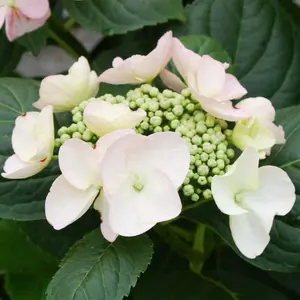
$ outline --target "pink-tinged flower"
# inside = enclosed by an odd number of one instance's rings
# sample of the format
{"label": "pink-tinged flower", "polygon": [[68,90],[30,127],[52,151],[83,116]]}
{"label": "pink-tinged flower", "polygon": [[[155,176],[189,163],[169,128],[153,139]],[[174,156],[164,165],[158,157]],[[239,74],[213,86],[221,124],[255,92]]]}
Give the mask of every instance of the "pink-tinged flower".
{"label": "pink-tinged flower", "polygon": [[169,31],[162,36],[159,40],[155,49],[145,56],[141,55],[134,55],[124,60],[122,58],[118,57],[115,58],[112,63],[113,67],[105,71],[101,74],[99,78],[99,82],[105,82],[111,84],[139,84],[145,82],[151,82],[165,67],[169,61],[171,57],[172,53],[172,33],[173,32]]}
{"label": "pink-tinged flower", "polygon": [[0,28],[2,27],[5,21],[6,34],[9,40],[12,41],[17,38],[27,33],[35,30],[44,25],[44,24],[51,14],[48,0],[0,0]]}
{"label": "pink-tinged flower", "polygon": [[[214,116],[229,121],[236,121],[242,119],[248,118],[249,114],[244,109],[237,109],[232,106],[231,100],[240,98],[246,94],[246,90],[233,75],[225,73],[229,65],[226,63],[222,63],[206,55],[201,56],[186,48],[184,46],[178,39],[173,38],[173,61],[178,71],[183,78],[186,84],[191,91],[193,97],[199,101],[203,109]],[[162,71],[161,76],[164,83],[170,88],[178,92],[184,85],[177,76],[167,71]]]}

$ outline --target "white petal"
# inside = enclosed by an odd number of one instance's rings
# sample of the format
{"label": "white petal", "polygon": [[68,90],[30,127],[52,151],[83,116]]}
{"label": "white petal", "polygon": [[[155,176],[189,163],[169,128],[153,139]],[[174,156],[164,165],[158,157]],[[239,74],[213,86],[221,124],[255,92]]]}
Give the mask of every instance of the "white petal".
{"label": "white petal", "polygon": [[118,235],[113,231],[109,223],[108,216],[109,218],[109,207],[107,202],[105,198],[103,190],[101,190],[100,194],[97,198],[94,203],[94,209],[98,210],[101,216],[101,220],[102,220],[100,227],[103,237],[110,242],[114,242],[116,239]]}
{"label": "white petal", "polygon": [[275,118],[275,110],[270,100],[267,99],[262,97],[255,97],[253,98],[248,98],[241,101],[235,106],[238,108],[244,109],[249,112],[250,116],[258,118],[261,121],[266,121],[273,122]]}
{"label": "white petal", "polygon": [[154,226],[157,222],[147,222],[140,218],[138,209],[137,202],[140,199],[136,197],[137,192],[132,186],[132,178],[127,178],[119,187],[112,197],[107,198],[109,205],[109,223],[113,231],[119,235],[126,236],[135,236],[143,233],[147,231]]}
{"label": "white petal", "polygon": [[24,162],[18,158],[19,157],[15,154],[11,156],[6,160],[6,161],[3,168],[4,169],[4,173],[0,174],[5,178],[10,179],[21,179],[30,177],[36,174],[46,167],[48,164],[50,160],[49,159],[41,162],[29,163]]}
{"label": "white petal", "polygon": [[129,153],[128,162],[128,167],[138,172],[155,168],[165,173],[177,189],[183,182],[189,169],[190,163],[190,155],[188,146],[186,141],[173,132],[163,132],[161,133],[155,133],[147,137],[146,141],[139,145],[141,146],[132,153]]}
{"label": "white petal", "polygon": [[251,259],[256,257],[260,255],[264,250],[268,244],[270,240],[269,232],[265,230],[265,226],[262,222],[262,220],[252,213],[240,215],[234,216],[230,216],[230,227],[233,239],[236,245],[243,255]]}
{"label": "white petal", "polygon": [[259,155],[256,149],[250,147],[246,149],[231,167],[229,171],[223,176],[214,176],[212,180],[211,187],[213,197],[219,209],[224,213],[230,215],[237,215],[246,213],[248,211],[240,205],[236,198],[237,195],[245,190],[253,190],[257,188],[259,183],[258,171]]}
{"label": "white petal", "polygon": [[226,75],[223,64],[207,55],[202,56],[200,67],[196,74],[197,80],[197,91],[202,95],[208,98],[213,98],[221,93],[224,87],[225,83],[225,75]]}
{"label": "white petal", "polygon": [[108,148],[102,161],[101,168],[101,175],[103,186],[104,191],[106,196],[109,197],[117,192],[119,188],[128,176],[128,171],[127,164],[128,154],[138,147],[138,145],[147,139],[147,137],[142,135],[134,134],[129,134],[118,139]]}
{"label": "white petal", "polygon": [[159,40],[157,44],[156,48],[143,58],[139,63],[135,65],[133,70],[137,77],[142,78],[144,82],[149,82],[153,80],[165,67],[169,61],[171,57],[172,53],[172,33],[173,32],[169,31],[163,35]]}
{"label": "white petal", "polygon": [[226,101],[235,99],[239,99],[245,95],[246,93],[247,95],[247,90],[240,84],[236,77],[230,74],[226,74],[225,79],[225,83],[223,88],[219,95],[218,95],[213,99],[220,101]]}
{"label": "white petal", "polygon": [[286,215],[292,208],[295,202],[296,198],[295,192],[295,188],[291,180],[286,172],[279,168],[274,166],[265,166],[260,168],[259,169],[259,188],[254,191],[246,192],[244,195],[244,204],[249,210],[253,210],[256,214],[262,218],[264,218],[265,213],[272,213],[278,215]]}
{"label": "white petal", "polygon": [[127,105],[123,104],[112,104],[108,102],[102,101],[96,101],[88,104],[84,111],[84,121],[88,128],[93,132],[99,136],[102,136],[113,131],[120,129],[128,129],[133,128],[139,124],[146,116],[146,112],[142,110],[131,111]]}
{"label": "white petal", "polygon": [[178,93],[180,93],[182,89],[186,88],[186,86],[181,80],[179,77],[169,71],[165,69],[162,72],[161,70],[160,77],[161,79],[164,84],[165,85],[172,90]]}
{"label": "white petal", "polygon": [[274,134],[275,140],[276,140],[276,144],[284,144],[286,142],[284,129],[283,128],[282,126],[278,126],[273,123],[269,122],[264,122],[263,125]]}
{"label": "white petal", "polygon": [[7,7],[6,6],[2,6],[1,8],[0,6],[0,27],[1,29],[5,21],[7,11]]}
{"label": "white petal", "polygon": [[54,228],[54,229],[59,230],[67,226],[75,221],[81,217],[89,208],[92,204],[99,191],[95,187],[91,187],[86,190],[80,190],[71,185],[64,177],[62,174],[54,182],[46,199],[45,206],[45,212],[47,220]]}
{"label": "white petal", "polygon": [[96,153],[90,145],[83,141],[78,139],[69,139],[60,147],[59,154],[59,165],[62,173],[68,181],[71,184],[76,188],[84,190],[88,188],[92,185],[99,186],[101,185],[100,170],[100,162],[97,157]]}
{"label": "white petal", "polygon": [[122,130],[117,130],[103,136],[97,141],[96,146],[94,150],[96,153],[98,161],[102,162],[102,160],[108,148],[118,139],[128,134],[136,134],[136,132],[132,129],[120,129]]}
{"label": "white petal", "polygon": [[191,88],[192,95],[199,101],[202,107],[205,111],[218,118],[223,119],[229,121],[236,121],[249,118],[250,116],[248,112],[243,109],[237,109],[233,107],[231,101],[221,102],[201,96],[195,90]]}
{"label": "white petal", "polygon": [[181,201],[177,190],[166,174],[158,170],[154,170],[149,172],[145,178],[144,188],[140,192],[136,191],[132,197],[136,197],[137,208],[137,212],[140,219],[146,222],[159,222],[166,221],[172,219],[176,217],[180,214],[182,207]]}

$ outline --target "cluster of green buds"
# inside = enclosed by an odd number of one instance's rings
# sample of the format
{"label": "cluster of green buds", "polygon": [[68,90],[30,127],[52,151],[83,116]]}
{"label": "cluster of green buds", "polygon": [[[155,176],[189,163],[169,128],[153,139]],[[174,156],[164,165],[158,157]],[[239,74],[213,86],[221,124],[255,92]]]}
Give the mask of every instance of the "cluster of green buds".
{"label": "cluster of green buds", "polygon": [[[191,158],[190,167],[189,171],[181,188],[181,192],[185,197],[197,202],[200,198],[209,199],[213,196],[210,189],[212,177],[215,175],[223,175],[227,170],[235,155],[234,151],[230,146],[232,130],[228,129],[228,125],[226,121],[218,119],[203,111],[198,101],[195,100],[188,89],[184,89],[180,94],[167,89],[161,92],[156,88],[148,84],[144,84],[139,87],[129,91],[125,96],[114,96],[108,93],[97,99],[115,104],[123,103],[129,106],[131,110],[143,109],[147,114],[145,118],[136,129],[138,133],[146,135],[156,132],[173,131],[185,139],[189,146]],[[85,101],[72,110],[73,122],[70,127],[61,127],[58,132],[59,138],[55,140],[58,147],[66,140],[72,137],[84,140],[94,145],[98,137],[87,128],[83,121],[83,110],[89,101]]]}
{"label": "cluster of green buds", "polygon": [[89,143],[93,147],[97,141],[99,139],[98,138],[92,131],[88,129],[83,121],[83,112],[85,108],[89,101],[83,101],[80,105],[76,107],[71,111],[72,115],[72,119],[73,123],[68,127],[64,126],[59,129],[57,133],[58,137],[58,138],[55,139],[55,147],[59,147],[67,140],[71,138],[76,138],[81,139]]}

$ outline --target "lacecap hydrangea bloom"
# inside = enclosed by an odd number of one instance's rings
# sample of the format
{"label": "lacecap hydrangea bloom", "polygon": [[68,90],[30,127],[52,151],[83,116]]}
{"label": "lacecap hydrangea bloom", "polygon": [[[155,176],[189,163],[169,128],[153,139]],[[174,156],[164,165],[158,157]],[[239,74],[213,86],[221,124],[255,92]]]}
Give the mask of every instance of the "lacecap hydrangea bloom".
{"label": "lacecap hydrangea bloom", "polygon": [[[273,145],[285,142],[283,129],[275,124],[275,111],[270,100],[260,97],[243,99],[233,107],[232,101],[244,97],[247,92],[235,76],[226,72],[229,66],[206,55],[199,55],[186,48],[178,39],[172,38],[172,33],[168,32],[159,40],[155,49],[146,56],[136,55],[126,59],[116,58],[111,69],[105,71],[97,78],[85,59],[81,58],[71,68],[68,75],[45,79],[41,84],[40,99],[35,105],[43,110],[52,105],[55,112],[71,111],[72,123],[57,129],[54,145],[62,175],[55,180],[46,199],[45,209],[47,220],[57,230],[64,228],[78,219],[92,207],[100,212],[102,235],[112,243],[119,235],[128,237],[138,235],[148,230],[160,222],[169,221],[180,215],[182,207],[189,203],[213,200],[220,210],[229,216],[229,225],[234,241],[241,252],[249,258],[254,258],[263,252],[269,241],[269,235],[275,215],[286,215],[291,209],[295,200],[295,189],[287,174],[278,168],[270,166],[259,167],[259,160],[270,154]],[[115,84],[142,84],[121,95],[106,94],[96,98],[100,82]],[[151,83],[158,74],[169,88],[161,91]],[[165,69],[171,57],[183,80]],[[239,156],[236,147],[245,152]]]}

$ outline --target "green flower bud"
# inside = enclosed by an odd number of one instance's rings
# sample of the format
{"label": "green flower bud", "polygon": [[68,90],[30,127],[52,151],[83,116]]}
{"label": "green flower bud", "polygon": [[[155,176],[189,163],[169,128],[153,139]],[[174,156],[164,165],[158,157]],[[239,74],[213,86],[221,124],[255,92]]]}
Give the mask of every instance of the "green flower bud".
{"label": "green flower bud", "polygon": [[68,133],[68,128],[65,126],[61,127],[58,131],[58,135],[61,136],[64,134]]}
{"label": "green flower bud", "polygon": [[173,96],[173,92],[171,90],[165,89],[162,94],[164,94],[162,95],[168,98],[172,98]]}
{"label": "green flower bud", "polygon": [[60,138],[56,138],[54,142],[54,146],[57,148],[61,146],[61,142]]}
{"label": "green flower bud", "polygon": [[186,135],[187,137],[192,139],[194,137],[196,133],[196,131],[192,129],[190,130],[186,133]]}
{"label": "green flower bud", "polygon": [[170,123],[171,128],[174,129],[178,128],[180,124],[180,121],[176,119],[174,121],[173,119]]}
{"label": "green flower bud", "polygon": [[141,86],[141,90],[142,92],[147,94],[151,92],[150,91],[152,88],[152,86],[148,84],[144,84]]}
{"label": "green flower bud", "polygon": [[220,171],[221,170],[217,167],[216,167],[212,169],[212,173],[216,175],[219,175]]}
{"label": "green flower bud", "polygon": [[217,166],[217,163],[215,159],[210,159],[207,161],[207,165],[210,167],[212,167],[212,168]]}
{"label": "green flower bud", "polygon": [[183,184],[186,186],[187,185],[190,183],[190,179],[187,177],[186,177]]}
{"label": "green flower bud", "polygon": [[76,107],[74,107],[71,112],[73,116],[75,114],[80,110],[78,106]]}
{"label": "green flower bud", "polygon": [[195,164],[196,160],[195,156],[191,155],[190,158],[190,163],[191,165]]}
{"label": "green flower bud", "polygon": [[150,124],[154,126],[158,126],[162,124],[162,119],[161,117],[153,116],[152,118],[151,116],[150,123]]}
{"label": "green flower bud", "polygon": [[187,98],[188,97],[191,95],[190,90],[186,88],[187,89],[184,89],[181,91],[181,95]]}
{"label": "green flower bud", "polygon": [[207,190],[203,191],[203,197],[207,200],[211,198],[212,198],[212,193],[210,189],[205,189]]}
{"label": "green flower bud", "polygon": [[225,152],[221,150],[218,150],[216,154],[216,156],[218,159],[222,159],[223,160],[226,156]]}
{"label": "green flower bud", "polygon": [[81,112],[79,110],[75,115],[74,114],[72,118],[73,122],[75,122],[76,123],[83,120],[83,117]]}
{"label": "green flower bud", "polygon": [[130,102],[129,107],[133,110],[137,108],[137,106],[136,102]]}
{"label": "green flower bud", "polygon": [[72,134],[72,138],[82,139],[82,137],[81,133],[77,132],[75,132]]}
{"label": "green flower bud", "polygon": [[202,138],[203,142],[210,142],[211,138],[211,136],[209,134],[205,133],[202,135]]}
{"label": "green flower bud", "polygon": [[192,185],[188,184],[189,185],[185,185],[183,188],[183,192],[185,196],[192,196],[190,195],[194,194],[194,187]]}
{"label": "green flower bud", "polygon": [[163,112],[161,110],[157,110],[156,112],[155,110],[155,116],[162,117],[163,117]]}
{"label": "green flower bud", "polygon": [[149,111],[154,112],[156,112],[159,108],[159,104],[157,102],[151,101],[151,103],[150,101],[148,105],[149,107]]}
{"label": "green flower bud", "polygon": [[77,131],[82,134],[85,132],[86,128],[86,126],[84,125],[78,125],[77,123]]}
{"label": "green flower bud", "polygon": [[196,129],[197,132],[201,134],[204,134],[207,130],[207,129],[206,125],[202,123],[198,123]]}
{"label": "green flower bud", "polygon": [[166,131],[171,131],[171,130],[170,126],[166,125],[163,127],[163,131],[168,132]]}
{"label": "green flower bud", "polygon": [[204,152],[200,154],[200,158],[202,162],[206,162],[209,158],[209,155],[206,153]]}
{"label": "green flower bud", "polygon": [[194,194],[191,196],[191,200],[195,202],[197,202],[198,201],[200,197],[196,194]]}
{"label": "green flower bud", "polygon": [[228,126],[227,122],[225,120],[219,119],[218,118],[217,122],[221,127],[222,129],[226,129]]}
{"label": "green flower bud", "polygon": [[98,141],[98,137],[95,135],[93,135],[92,139],[92,143],[94,143],[94,144]]}
{"label": "green flower bud", "polygon": [[215,146],[210,143],[206,142],[204,144],[203,142],[202,148],[204,152],[209,153],[213,152],[214,151],[214,147],[212,146]]}
{"label": "green flower bud", "polygon": [[199,176],[199,174],[195,173],[193,177],[193,179],[198,180]]}
{"label": "green flower bud", "polygon": [[213,152],[209,154],[209,158],[212,159],[216,160],[216,158],[217,158],[215,153]]}
{"label": "green flower bud", "polygon": [[144,130],[140,127],[137,129],[137,133],[142,134],[144,134]]}
{"label": "green flower bud", "polygon": [[149,107],[147,103],[143,103],[140,107],[142,107],[140,108],[146,111],[148,111]]}
{"label": "green flower bud", "polygon": [[229,159],[233,159],[235,157],[235,153],[233,149],[227,149],[226,152],[227,156]]}
{"label": "green flower bud", "polygon": [[149,128],[149,123],[145,121],[143,121],[140,125],[140,127],[144,130],[148,130]]}
{"label": "green flower bud", "polygon": [[155,97],[159,94],[159,90],[155,87],[152,87],[149,92],[150,96]]}
{"label": "green flower bud", "polygon": [[71,125],[68,129],[69,132],[72,133],[77,131],[78,129],[78,128],[77,124],[73,124],[75,123],[71,124]]}
{"label": "green flower bud", "polygon": [[183,114],[184,110],[182,106],[180,105],[175,105],[172,111],[174,114],[175,115],[177,116],[181,116]]}
{"label": "green flower bud", "polygon": [[193,171],[189,169],[187,175],[188,178],[193,178],[194,174],[194,172]]}
{"label": "green flower bud", "polygon": [[162,127],[158,126],[157,125],[154,129],[154,132],[162,132],[163,131]]}
{"label": "green flower bud", "polygon": [[205,176],[199,176],[198,180],[197,181],[199,185],[203,185],[202,186],[207,184],[207,180]]}
{"label": "green flower bud", "polygon": [[198,174],[202,176],[204,176],[208,175],[209,171],[209,167],[206,165],[203,164],[199,166],[197,170]]}
{"label": "green flower bud", "polygon": [[220,143],[217,147],[218,150],[221,150],[225,152],[227,149],[227,147],[224,143],[223,141],[222,143]]}
{"label": "green flower bud", "polygon": [[198,111],[194,111],[193,116],[194,114],[194,118],[196,122],[204,121],[205,120],[205,116],[204,112],[200,111],[196,110]]}
{"label": "green flower bud", "polygon": [[72,137],[70,135],[65,133],[66,134],[62,134],[60,138],[61,144],[62,144],[66,141]]}
{"label": "green flower bud", "polygon": [[202,161],[201,160],[196,158],[196,157],[195,155],[196,160],[195,163],[196,167],[198,167],[202,165]]}
{"label": "green flower bud", "polygon": [[213,128],[208,128],[207,130],[207,134],[211,135],[210,136],[215,134],[215,132]]}
{"label": "green flower bud", "polygon": [[148,112],[148,115],[150,118],[154,116],[154,113],[152,112]]}
{"label": "green flower bud", "polygon": [[202,143],[202,138],[199,136],[198,135],[194,135],[192,138],[192,143],[195,145],[201,145]]}
{"label": "green flower bud", "polygon": [[205,122],[206,126],[209,127],[214,127],[215,123],[215,117],[211,116],[212,115],[207,115]]}
{"label": "green flower bud", "polygon": [[195,145],[191,145],[189,148],[190,154],[195,155],[198,151],[198,147]]}
{"label": "green flower bud", "polygon": [[193,112],[195,108],[195,105],[191,103],[186,106],[186,110],[190,112]]}
{"label": "green flower bud", "polygon": [[88,103],[88,101],[83,101],[79,104],[79,108],[82,112],[84,110]]}
{"label": "green flower bud", "polygon": [[225,164],[224,160],[218,159],[217,162],[217,167],[221,170],[223,170],[225,168]]}
{"label": "green flower bud", "polygon": [[168,112],[166,115],[166,119],[170,121],[174,120],[175,119],[176,119],[175,115],[171,112]]}
{"label": "green flower bud", "polygon": [[211,183],[212,182],[212,178],[214,177],[211,176],[209,176],[207,177],[208,183]]}
{"label": "green flower bud", "polygon": [[135,102],[137,106],[141,107],[141,105],[145,103],[144,99],[142,98],[138,98],[138,100],[137,98]]}
{"label": "green flower bud", "polygon": [[160,107],[165,110],[166,110],[171,107],[171,101],[168,99],[162,99],[160,102]]}
{"label": "green flower bud", "polygon": [[225,136],[227,137],[231,137],[233,133],[233,131],[229,129],[226,129],[224,132]]}
{"label": "green flower bud", "polygon": [[82,137],[83,140],[88,142],[89,140],[90,142],[93,136],[93,133],[88,129],[87,129],[83,132]]}

